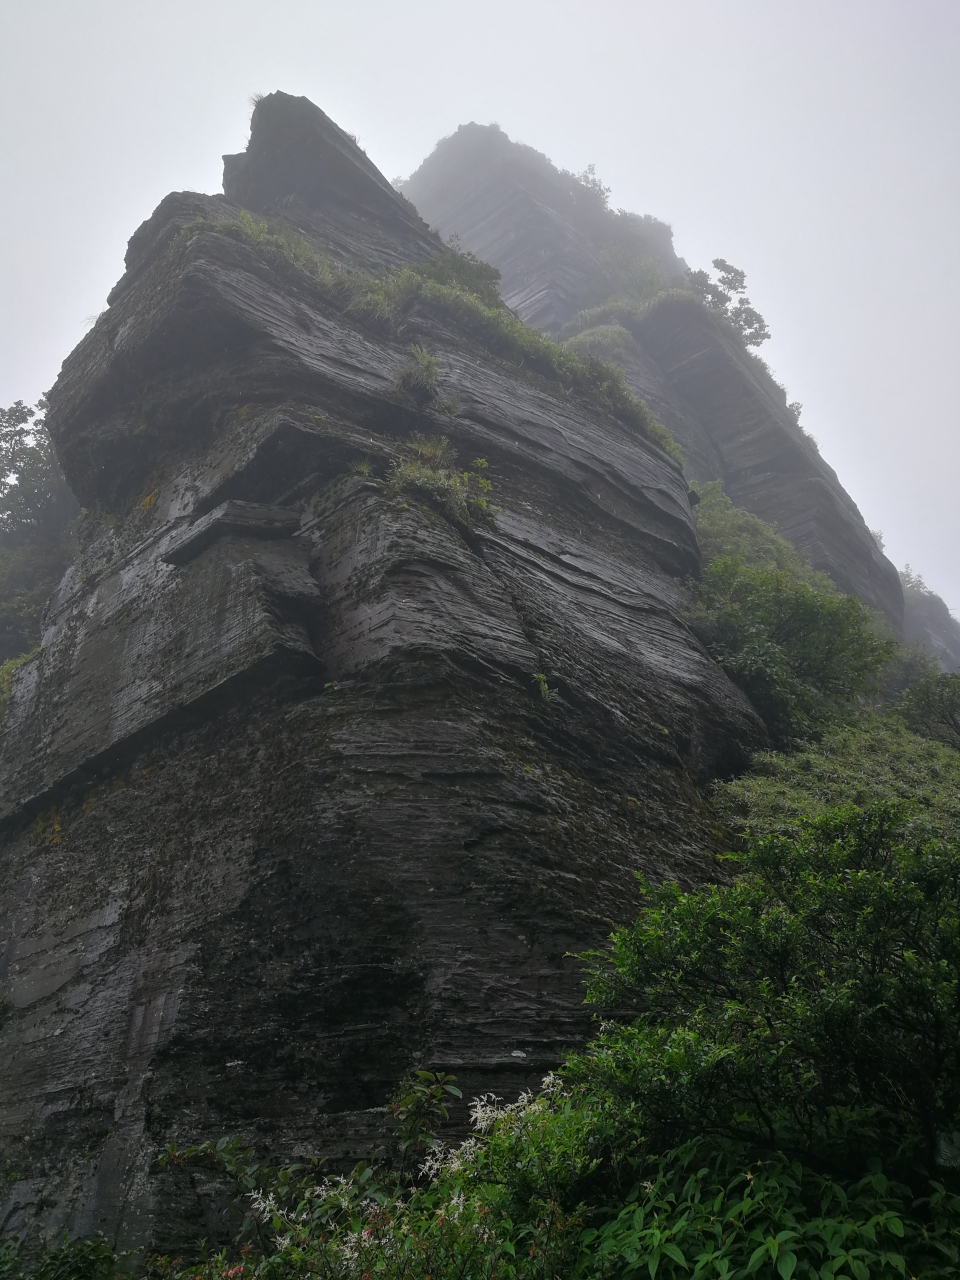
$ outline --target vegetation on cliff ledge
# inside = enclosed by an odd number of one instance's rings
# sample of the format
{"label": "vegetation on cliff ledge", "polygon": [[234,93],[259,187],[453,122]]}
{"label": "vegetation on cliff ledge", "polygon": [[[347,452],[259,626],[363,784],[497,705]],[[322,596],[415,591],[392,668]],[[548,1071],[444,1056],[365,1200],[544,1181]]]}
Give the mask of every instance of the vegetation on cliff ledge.
{"label": "vegetation on cliff ledge", "polygon": [[332,302],[367,325],[395,334],[401,324],[409,323],[418,309],[441,320],[446,328],[495,356],[544,379],[555,391],[626,423],[682,464],[682,454],[671,436],[627,386],[621,371],[592,355],[579,355],[523,323],[500,299],[497,287],[499,272],[474,256],[449,247],[428,262],[407,266],[380,276],[347,270],[316,250],[303,236],[282,226],[254,220],[245,210],[237,221],[198,219],[182,233],[186,240],[200,232],[223,234],[249,245],[274,266],[292,268],[309,279]]}

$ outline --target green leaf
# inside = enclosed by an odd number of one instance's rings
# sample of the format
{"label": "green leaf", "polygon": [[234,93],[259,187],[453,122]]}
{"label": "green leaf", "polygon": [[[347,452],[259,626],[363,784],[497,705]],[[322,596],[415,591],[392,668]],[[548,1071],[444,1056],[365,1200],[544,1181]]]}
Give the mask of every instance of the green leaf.
{"label": "green leaf", "polygon": [[753,1274],[766,1259],[769,1254],[765,1243],[754,1250],[748,1263],[746,1270],[747,1274]]}
{"label": "green leaf", "polygon": [[777,1262],[777,1269],[782,1280],[790,1280],[797,1265],[797,1255],[791,1252],[786,1252],[781,1255]]}

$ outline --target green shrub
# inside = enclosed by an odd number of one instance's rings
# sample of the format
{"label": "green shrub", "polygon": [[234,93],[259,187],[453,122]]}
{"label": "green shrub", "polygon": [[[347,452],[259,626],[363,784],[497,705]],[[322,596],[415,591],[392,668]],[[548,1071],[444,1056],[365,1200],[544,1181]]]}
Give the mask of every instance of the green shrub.
{"label": "green shrub", "polygon": [[772,752],[755,754],[749,770],[742,777],[716,786],[710,805],[725,828],[738,838],[748,831],[755,835],[783,831],[789,823],[807,817],[820,817],[831,808],[848,803],[864,806],[891,800],[909,804],[914,808],[909,823],[960,844],[960,757],[954,751],[910,733],[896,716],[866,712],[849,722],[829,727],[819,742],[787,754]]}
{"label": "green shrub", "polygon": [[960,673],[925,673],[921,679],[906,690],[899,701],[898,708],[910,729],[921,736],[943,744],[956,750],[960,750]]}
{"label": "green shrub", "polygon": [[487,497],[493,486],[482,473],[488,468],[484,458],[474,459],[470,470],[460,471],[456,470],[456,454],[446,436],[429,437],[415,433],[401,448],[401,455],[394,463],[387,480],[388,489],[398,493],[409,493],[425,500],[456,522],[466,525],[472,517],[481,516],[488,511]]}
{"label": "green shrub", "polygon": [[46,404],[42,399],[35,410],[18,401],[7,409],[0,408],[0,663],[32,649],[39,642],[42,616],[49,599],[76,553],[75,524],[78,508],[61,471],[42,417]]}
{"label": "green shrub", "polygon": [[[647,1141],[655,1152],[704,1134],[720,1134],[759,1150],[787,1152],[826,1172],[852,1176],[877,1156],[904,1176],[933,1175],[960,1124],[960,855],[956,845],[908,827],[902,805],[883,803],[863,809],[850,806],[750,842],[738,858],[740,873],[733,882],[685,892],[676,883],[647,888],[648,902],[636,924],[615,934],[611,954],[596,957],[589,999],[617,1013],[618,1025],[604,1032],[590,1057],[572,1060],[570,1072],[610,1096],[638,1102]],[[629,1010],[637,1019],[620,1025]]]}
{"label": "green shrub", "polygon": [[813,587],[789,571],[747,567],[739,556],[720,556],[707,566],[699,584],[695,628],[706,648],[754,703],[776,745],[784,746],[818,732],[833,719],[854,709],[858,698],[877,692],[881,669],[894,653],[894,642],[878,635],[870,613],[857,599]]}
{"label": "green shrub", "polygon": [[420,346],[412,345],[410,349],[410,359],[401,371],[396,381],[397,390],[409,392],[421,403],[425,403],[434,398],[438,390],[439,368],[438,361]]}
{"label": "green shrub", "polygon": [[605,324],[583,330],[564,342],[565,348],[579,355],[592,355],[605,359],[625,358],[636,345],[633,335],[620,324]]}
{"label": "green shrub", "polygon": [[696,486],[700,501],[694,510],[703,564],[708,565],[718,558],[737,556],[745,566],[783,572],[825,594],[838,594],[836,587],[827,575],[812,569],[806,559],[767,522],[741,508],[736,507],[724,491],[720,481],[712,481]]}
{"label": "green shrub", "polygon": [[54,1242],[33,1241],[29,1243],[16,1236],[8,1237],[0,1242],[0,1280],[117,1280],[132,1265],[129,1255],[117,1253],[102,1234],[73,1240],[66,1237]]}
{"label": "green shrub", "polygon": [[750,1276],[811,1280],[838,1277],[860,1280],[903,1280],[909,1270],[927,1277],[951,1275],[957,1258],[958,1198],[934,1186],[927,1214],[917,1219],[910,1189],[893,1183],[876,1171],[849,1185],[814,1173],[798,1163],[777,1159],[749,1163],[703,1140],[662,1156],[650,1178],[632,1189],[620,1211],[580,1237],[594,1253],[593,1275],[660,1276],[665,1280],[709,1276],[738,1280]]}

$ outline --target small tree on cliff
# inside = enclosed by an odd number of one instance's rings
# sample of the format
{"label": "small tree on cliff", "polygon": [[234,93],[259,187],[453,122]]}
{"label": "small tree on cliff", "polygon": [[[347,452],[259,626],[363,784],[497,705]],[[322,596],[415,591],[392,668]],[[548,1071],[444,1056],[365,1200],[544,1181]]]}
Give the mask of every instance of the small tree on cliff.
{"label": "small tree on cliff", "polygon": [[689,282],[708,308],[724,316],[738,329],[746,346],[759,346],[771,336],[765,320],[746,297],[745,272],[720,258],[716,258],[712,264],[718,275],[714,281],[708,272],[702,269],[688,273]]}
{"label": "small tree on cliff", "polygon": [[18,401],[8,408],[0,408],[0,663],[30,650],[39,640],[40,619],[47,601],[75,553],[73,526],[78,508],[61,470],[44,423],[45,402],[42,398],[34,409]]}

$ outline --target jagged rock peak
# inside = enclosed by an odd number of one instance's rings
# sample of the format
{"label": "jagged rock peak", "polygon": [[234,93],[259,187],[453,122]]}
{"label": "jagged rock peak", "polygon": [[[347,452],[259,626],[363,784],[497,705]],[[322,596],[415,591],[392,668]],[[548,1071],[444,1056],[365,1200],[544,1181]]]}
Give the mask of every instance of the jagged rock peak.
{"label": "jagged rock peak", "polygon": [[585,183],[571,173],[557,168],[544,154],[527,145],[513,141],[499,126],[470,122],[443,139],[403,185],[403,193],[442,235],[461,234],[464,246],[502,270],[501,291],[505,301],[529,323],[548,332],[558,332],[582,304],[579,297],[585,285],[602,272],[601,251],[617,246],[660,263],[668,277],[683,275],[686,266],[674,253],[671,227],[651,216],[611,210],[599,182]]}
{"label": "jagged rock peak", "polygon": [[293,197],[312,207],[344,201],[375,211],[405,211],[405,203],[352,137],[306,97],[297,97],[278,91],[257,100],[251,120],[251,133],[246,152],[224,156],[223,191],[229,200],[260,211]]}

